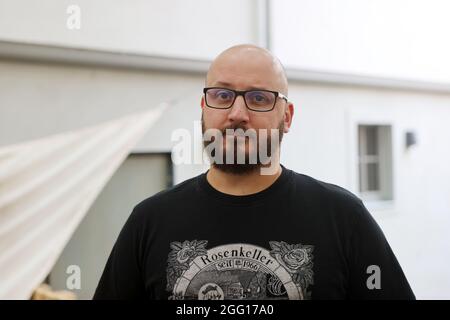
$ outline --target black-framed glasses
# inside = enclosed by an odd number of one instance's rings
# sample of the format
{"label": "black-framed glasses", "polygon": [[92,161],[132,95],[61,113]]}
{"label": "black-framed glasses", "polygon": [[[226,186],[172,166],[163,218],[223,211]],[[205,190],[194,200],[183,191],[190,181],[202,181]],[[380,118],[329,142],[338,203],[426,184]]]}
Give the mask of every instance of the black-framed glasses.
{"label": "black-framed glasses", "polygon": [[231,108],[238,96],[243,96],[246,107],[250,110],[260,112],[267,112],[273,110],[276,104],[278,98],[284,99],[288,103],[288,98],[280,92],[260,89],[254,90],[239,91],[220,87],[207,87],[203,89],[205,96],[205,102],[208,107],[219,109],[226,109]]}

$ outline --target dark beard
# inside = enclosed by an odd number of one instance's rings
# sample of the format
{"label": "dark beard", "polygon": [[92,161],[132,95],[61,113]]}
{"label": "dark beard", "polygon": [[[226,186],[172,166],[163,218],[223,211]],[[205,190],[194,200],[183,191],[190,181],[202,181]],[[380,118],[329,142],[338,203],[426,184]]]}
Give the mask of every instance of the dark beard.
{"label": "dark beard", "polygon": [[[210,160],[213,167],[225,173],[236,175],[248,175],[257,171],[262,167],[270,166],[270,163],[264,164],[261,161],[259,153],[259,136],[257,140],[256,157],[256,163],[250,163],[250,154],[245,154],[245,163],[237,163],[237,139],[234,139],[234,159],[233,163],[226,163],[225,158],[225,151],[223,154],[223,159],[222,163],[216,163],[214,160],[214,150],[212,150],[211,154],[212,155],[208,154]],[[278,146],[280,147],[283,136],[284,128],[284,122],[283,120],[279,124],[277,128],[279,132],[279,142]],[[272,139],[269,133],[266,140],[267,152],[267,156],[270,157],[272,156],[271,143]],[[235,127],[229,127],[222,130],[223,137],[225,140],[225,129],[241,129],[245,131],[245,127],[237,126]],[[204,122],[203,113],[201,118],[202,132],[203,136],[206,130],[207,130]],[[202,139],[204,148],[206,148],[213,141],[206,141]],[[274,152],[280,152],[277,148]],[[246,139],[246,144],[248,143]]]}

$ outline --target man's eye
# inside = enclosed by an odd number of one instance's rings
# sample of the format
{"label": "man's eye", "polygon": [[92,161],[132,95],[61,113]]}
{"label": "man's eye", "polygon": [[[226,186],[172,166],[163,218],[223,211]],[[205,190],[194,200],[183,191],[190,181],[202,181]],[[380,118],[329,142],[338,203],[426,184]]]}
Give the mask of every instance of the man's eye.
{"label": "man's eye", "polygon": [[258,102],[264,102],[266,100],[265,96],[261,95],[256,95],[255,97],[254,95],[254,100]]}
{"label": "man's eye", "polygon": [[259,93],[256,93],[251,96],[251,101],[254,103],[262,104],[267,103],[269,99],[263,94]]}
{"label": "man's eye", "polygon": [[230,99],[232,95],[228,92],[227,92],[221,91],[223,92],[218,92],[216,93],[216,97],[223,100],[226,100]]}

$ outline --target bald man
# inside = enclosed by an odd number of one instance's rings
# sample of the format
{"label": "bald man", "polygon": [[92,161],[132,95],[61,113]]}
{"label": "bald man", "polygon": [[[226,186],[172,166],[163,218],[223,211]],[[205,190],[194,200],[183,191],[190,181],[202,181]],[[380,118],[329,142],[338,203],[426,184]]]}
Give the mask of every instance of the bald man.
{"label": "bald man", "polygon": [[288,98],[288,82],[281,62],[267,50],[251,45],[239,45],[225,50],[212,63],[208,71],[201,101],[203,141],[211,163],[208,171],[149,198],[136,205],[115,243],[94,296],[95,299],[247,300],[359,299],[415,299],[414,295],[394,254],[379,227],[358,197],[342,188],[293,171],[280,164],[279,157],[282,138],[289,131],[294,113],[294,105]]}

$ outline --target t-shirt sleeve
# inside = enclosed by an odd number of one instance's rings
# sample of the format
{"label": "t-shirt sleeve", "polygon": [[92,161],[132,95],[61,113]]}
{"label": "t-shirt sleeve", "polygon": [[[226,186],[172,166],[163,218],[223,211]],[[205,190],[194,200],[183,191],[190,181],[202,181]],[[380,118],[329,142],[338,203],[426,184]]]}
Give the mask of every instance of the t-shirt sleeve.
{"label": "t-shirt sleeve", "polygon": [[131,214],[121,231],[114,245],[107,262],[93,298],[94,300],[133,299],[145,299],[145,288],[142,275],[141,261],[140,242],[142,240],[140,226],[141,224],[135,208]]}
{"label": "t-shirt sleeve", "polygon": [[381,229],[364,205],[361,200],[358,200],[357,209],[350,242],[349,271],[350,271],[349,282],[348,298],[353,299],[381,299],[385,300],[392,299],[415,299],[414,294],[392,250]]}

